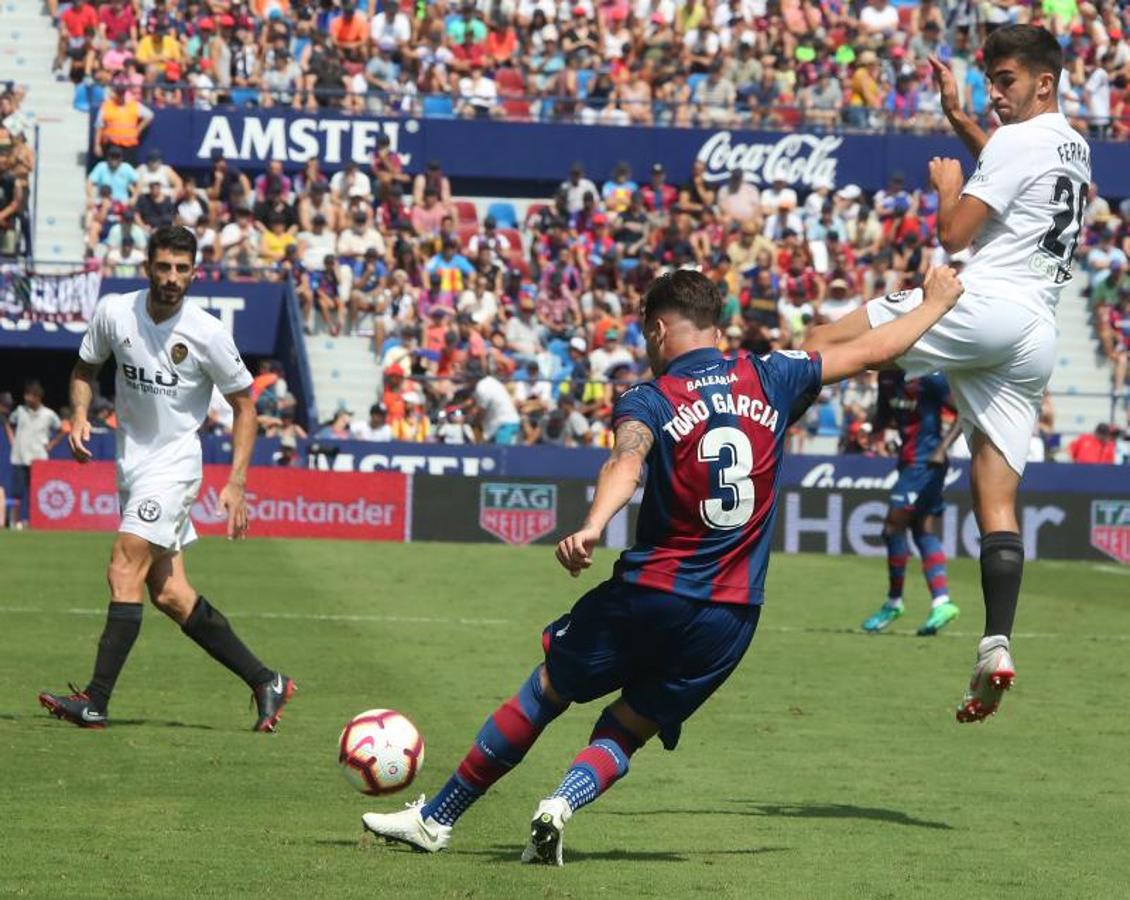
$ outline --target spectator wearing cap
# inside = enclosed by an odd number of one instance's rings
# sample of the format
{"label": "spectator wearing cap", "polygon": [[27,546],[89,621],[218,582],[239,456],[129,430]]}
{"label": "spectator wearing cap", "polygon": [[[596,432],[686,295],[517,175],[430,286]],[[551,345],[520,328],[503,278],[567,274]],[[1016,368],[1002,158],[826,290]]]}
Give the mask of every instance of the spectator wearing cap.
{"label": "spectator wearing cap", "polygon": [[152,121],[154,114],[148,107],[127,96],[126,82],[119,78],[112,82],[110,95],[102,104],[96,117],[93,150],[95,157],[103,158],[113,146],[120,149],[124,160],[134,167],[138,163],[137,154],[142,134]]}
{"label": "spectator wearing cap", "polygon": [[110,200],[121,203],[127,203],[132,199],[135,184],[139,181],[138,170],[130,163],[125,161],[123,149],[115,144],[107,148],[104,159],[96,164],[87,179],[87,203],[92,204],[97,197],[100,188],[107,187],[110,192]]}
{"label": "spectator wearing cap", "polygon": [[517,443],[521,429],[521,420],[509,391],[496,377],[484,373],[481,363],[476,360],[470,360],[466,369],[467,380],[472,389],[471,398],[474,417],[482,434],[484,441],[500,445],[512,445]]}
{"label": "spectator wearing cap", "polygon": [[148,235],[140,220],[140,218],[135,207],[124,206],[116,223],[111,225],[103,242],[106,248],[121,247],[123,240],[127,235],[131,237],[136,247],[143,251],[147,248]]}
{"label": "spectator wearing cap", "polygon": [[300,231],[297,236],[300,256],[304,268],[311,272],[322,272],[325,257],[335,255],[337,238],[334,232],[330,230],[325,216],[320,213],[315,213],[311,220],[311,229]]}
{"label": "spectator wearing cap", "polygon": [[383,404],[378,402],[371,405],[369,409],[369,416],[367,421],[358,421],[351,423],[350,431],[353,438],[359,440],[373,442],[387,442],[393,439],[392,430],[387,420],[387,412]]}
{"label": "spectator wearing cap", "polygon": [[318,439],[347,440],[351,437],[351,429],[352,411],[341,407],[334,414],[330,422],[321,427],[315,435]]}
{"label": "spectator wearing cap", "polygon": [[166,193],[175,196],[183,189],[183,180],[174,170],[171,166],[164,164],[161,150],[153,149],[148,152],[145,164],[137,169],[139,188],[139,192],[147,192],[152,182],[160,182]]}
{"label": "spectator wearing cap", "polygon": [[103,260],[102,273],[104,277],[135,278],[140,277],[142,272],[141,268],[146,260],[145,253],[135,245],[132,238],[129,234],[124,234],[119,247],[109,247]]}
{"label": "spectator wearing cap", "polygon": [[596,380],[608,380],[612,369],[625,365],[630,367],[634,365],[634,360],[630,351],[622,345],[620,330],[614,326],[603,331],[601,338],[601,345],[596,347],[589,355],[590,366]]}
{"label": "spectator wearing cap", "polygon": [[437,443],[452,445],[464,445],[476,443],[474,431],[467,422],[463,409],[455,407],[448,412],[440,414],[440,424],[435,433],[435,438]]}

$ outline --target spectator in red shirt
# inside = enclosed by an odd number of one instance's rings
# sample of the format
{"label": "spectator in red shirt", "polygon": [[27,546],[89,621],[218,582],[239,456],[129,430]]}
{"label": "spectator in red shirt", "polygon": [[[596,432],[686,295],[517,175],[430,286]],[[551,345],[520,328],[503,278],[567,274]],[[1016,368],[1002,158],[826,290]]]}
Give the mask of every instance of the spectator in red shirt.
{"label": "spectator in red shirt", "polygon": [[101,36],[107,42],[127,41],[135,44],[138,38],[137,23],[133,8],[126,0],[111,0],[99,9],[98,16]]}
{"label": "spectator in red shirt", "polygon": [[99,23],[98,14],[90,0],[75,0],[60,16],[61,28],[57,52],[53,67],[57,72],[62,70],[64,60],[69,56],[73,60],[83,60],[89,47],[90,35],[98,31]]}
{"label": "spectator in red shirt", "polygon": [[1101,423],[1096,428],[1094,433],[1080,435],[1069,446],[1069,450],[1072,460],[1077,463],[1092,464],[1115,464],[1115,441],[1110,424]]}

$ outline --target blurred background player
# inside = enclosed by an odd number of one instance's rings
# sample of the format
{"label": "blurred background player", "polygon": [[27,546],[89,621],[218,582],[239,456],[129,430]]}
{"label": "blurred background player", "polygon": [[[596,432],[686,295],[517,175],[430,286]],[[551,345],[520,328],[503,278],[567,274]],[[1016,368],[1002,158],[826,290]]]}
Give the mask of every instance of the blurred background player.
{"label": "blurred background player", "polygon": [[614,409],[615,446],[600,472],[595,498],[582,528],[558,544],[557,559],[574,577],[591,566],[593,551],[610,519],[634,497],[646,461],[647,473],[635,545],[621,555],[609,579],[583,596],[569,613],[550,624],[541,636],[545,657],[517,692],[488,718],[462,762],[438,794],[393,814],[365,813],[363,828],[381,837],[433,853],[447,848],[455,821],[492,785],[520,762],[546,726],[574,702],[588,702],[617,690],[621,695],[599,715],[588,745],[578,754],[556,790],[535,809],[523,862],[562,865],[562,831],[569,818],[627,774],[631,755],[657,733],[668,751],[676,748],[682,725],[735,670],[753,637],[760,614],[776,509],[776,485],[788,429],[826,385],[899,356],[955,303],[962,290],[952,270],[939,269],[927,275],[924,302],[906,316],[832,348],[823,356],[797,351],[727,357],[718,348],[722,296],[713,283],[700,273],[684,269],[658,278],[646,293],[643,320],[649,363],[657,379],[624,391]]}
{"label": "blurred background player", "polygon": [[234,411],[232,468],[218,499],[228,518],[228,538],[237,540],[246,534],[248,519],[244,488],[257,428],[255,405],[249,391],[253,381],[231,337],[218,318],[183,300],[194,276],[197,243],[192,233],[179,225],[156,229],[148,244],[148,289],[101,298],[82,342],[71,378],[70,395],[73,412],[70,446],[78,463],[91,460],[89,411],[98,370],[112,355],[116,362],[117,478],[122,516],[107,572],[111,600],[88,687],[65,695],[40,692],[39,701],[51,714],[84,728],[105,728],[111,692],[140,630],[145,588],[155,606],[180,625],[184,634],[249,685],[258,706],[255,731],[273,731],[284,705],[295,691],[292,679],[265,666],[238,638],[225,617],[191,586],[186,577],[182,549],[197,538],[189,513],[201,486],[202,462],[198,431],[206,418],[214,388],[218,388]]}
{"label": "blurred background player", "polygon": [[937,533],[938,520],[945,508],[943,493],[947,468],[946,452],[961,430],[955,422],[943,437],[943,410],[949,403],[949,385],[939,372],[909,381],[901,370],[887,370],[879,374],[877,404],[873,424],[874,432],[881,435],[887,427],[896,427],[899,437],[898,478],[893,488],[883,534],[887,549],[889,587],[887,600],[880,609],[863,623],[863,630],[874,633],[881,631],[904,613],[903,590],[909,551],[907,532],[909,528],[921,557],[923,571],[932,599],[930,615],[916,633],[921,636],[932,635],[958,616],[960,611],[949,599],[945,552]]}
{"label": "blurred background player", "polygon": [[[1070,278],[1091,179],[1090,148],[1058,109],[1057,86],[1064,63],[1061,47],[1050,31],[1034,25],[1010,25],[993,30],[983,48],[992,105],[1003,125],[989,137],[961,106],[956,79],[938,58],[930,57],[944,110],[955,132],[978,161],[975,173],[965,182],[959,160],[934,157],[929,164],[929,178],[938,195],[937,221],[940,244],[952,255],[972,246],[974,252],[960,275],[967,294],[956,311],[939,322],[897,363],[913,378],[939,370],[946,373],[970,448],[974,509],[981,536],[980,563],[986,618],[972,677],[956,713],[959,722],[978,722],[995,712],[1015,676],[1010,643],[1022,577],[1025,552],[1016,511],[1016,498],[1044,393],[1056,361],[1056,309],[1062,287]],[[804,347],[816,351],[907,314],[922,298],[914,289],[877,298],[833,325],[814,330]]]}

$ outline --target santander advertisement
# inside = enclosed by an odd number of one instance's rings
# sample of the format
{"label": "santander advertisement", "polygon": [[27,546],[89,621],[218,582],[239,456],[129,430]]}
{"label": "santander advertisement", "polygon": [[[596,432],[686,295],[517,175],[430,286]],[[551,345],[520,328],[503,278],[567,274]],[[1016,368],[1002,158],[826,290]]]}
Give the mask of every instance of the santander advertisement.
{"label": "santander advertisement", "polygon": [[[254,468],[250,470],[246,492],[252,536],[335,538],[342,539],[410,541],[409,477],[397,472],[361,473],[328,473],[298,469]],[[118,502],[114,463],[104,462],[79,463],[53,460],[33,464],[31,523],[35,529],[115,531],[119,523]],[[194,526],[200,535],[226,535],[226,517],[218,499],[228,475],[229,467],[206,465],[201,489],[191,511]]]}

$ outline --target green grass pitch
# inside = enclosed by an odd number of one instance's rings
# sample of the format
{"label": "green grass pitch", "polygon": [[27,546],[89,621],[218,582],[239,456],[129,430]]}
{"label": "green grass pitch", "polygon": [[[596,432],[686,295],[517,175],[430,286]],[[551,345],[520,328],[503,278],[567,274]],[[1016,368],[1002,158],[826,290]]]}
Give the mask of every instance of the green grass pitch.
{"label": "green grass pitch", "polygon": [[486,714],[515,690],[539,658],[539,630],[607,571],[613,556],[603,552],[590,576],[574,581],[558,571],[547,548],[453,545],[204,540],[187,556],[194,582],[231,620],[253,649],[296,679],[300,691],[274,736],[252,734],[247,691],[151,607],[116,693],[110,730],[91,733],[54,720],[36,706],[35,693],[88,678],[107,596],[102,576],[109,535],[0,535],[0,811],[0,894],[39,896],[568,897],[1126,897],[1130,881],[1130,728],[1127,721],[1130,570],[1079,563],[1030,563],[1014,643],[1019,679],[997,717],[982,725],[958,726],[952,713],[970,669],[982,615],[975,563],[951,564],[952,595],[965,614],[937,639],[911,636],[928,605],[918,572],[908,572],[908,611],[896,634],[869,637],[855,630],[884,594],[882,560],[777,555],[771,563],[768,601],[757,637],[738,672],[686,727],[676,753],[651,744],[635,756],[631,775],[569,824],[564,870],[520,866],[517,860],[532,807],[553,786],[586,738],[601,705],[574,708],[550,728],[526,759],[463,819],[448,854],[427,857],[362,840],[359,815],[369,809],[397,808],[410,792],[381,800],[354,794],[336,769],[336,737],[348,717],[369,707],[393,707],[411,716],[427,737],[427,761],[411,792],[435,792],[465,751]]}

